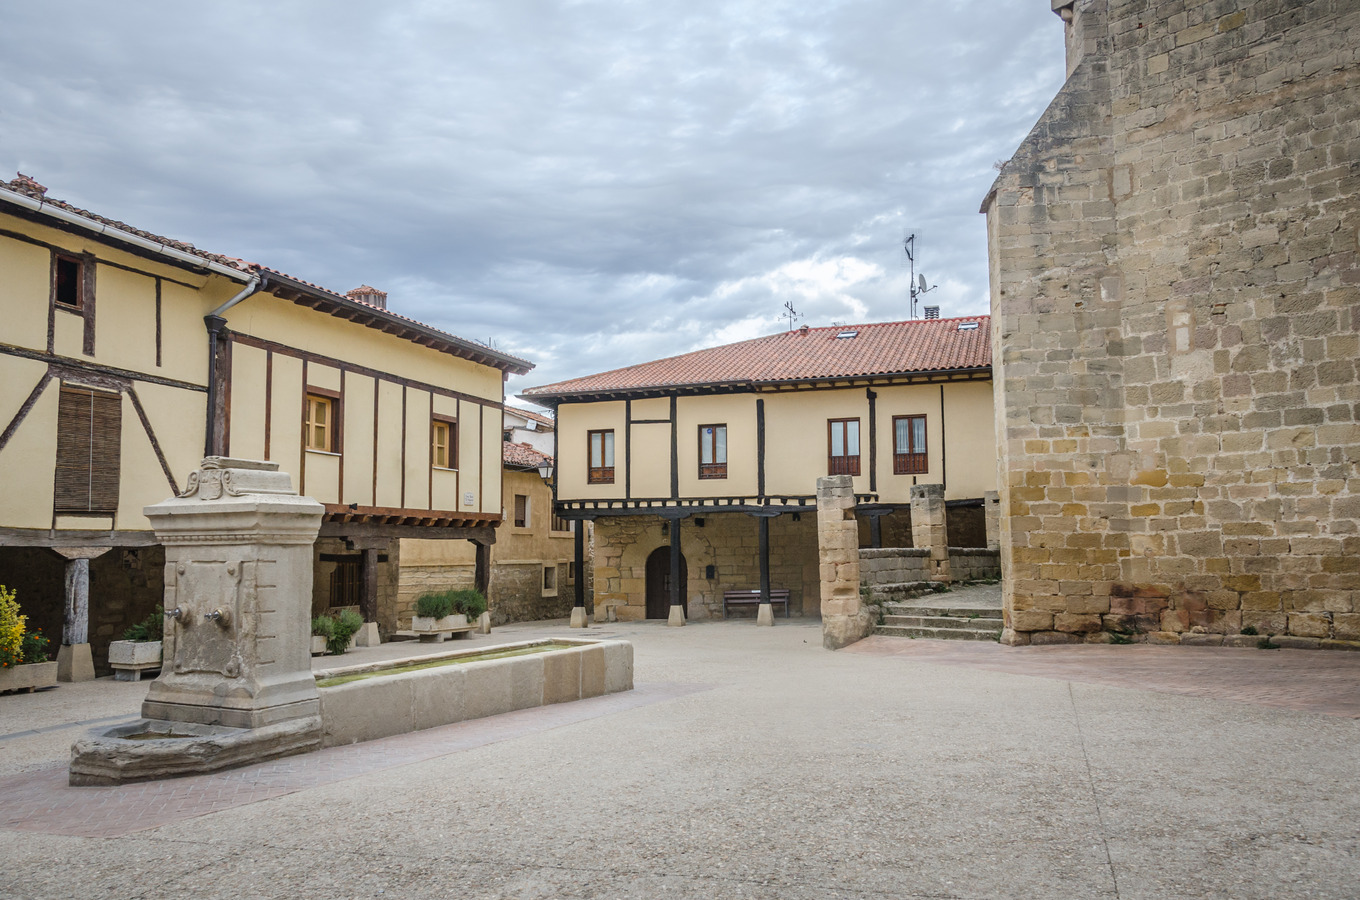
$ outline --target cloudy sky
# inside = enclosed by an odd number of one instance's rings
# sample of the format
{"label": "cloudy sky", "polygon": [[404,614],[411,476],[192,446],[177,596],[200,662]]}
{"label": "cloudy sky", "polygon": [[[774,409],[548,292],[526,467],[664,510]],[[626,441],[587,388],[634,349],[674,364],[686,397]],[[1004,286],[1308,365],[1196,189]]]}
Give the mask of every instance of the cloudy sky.
{"label": "cloudy sky", "polygon": [[388,291],[393,310],[535,361],[538,370],[510,382],[510,391],[780,330],[786,301],[812,326],[910,317],[903,237],[916,233],[918,266],[938,288],[926,297],[948,317],[987,311],[985,229],[977,209],[994,175],[1062,84],[1062,25],[1044,0],[686,0],[430,0],[194,3],[43,0],[6,6],[0,37],[0,179],[21,170],[49,187],[49,195],[216,252],[257,261],[342,292],[365,282]]}

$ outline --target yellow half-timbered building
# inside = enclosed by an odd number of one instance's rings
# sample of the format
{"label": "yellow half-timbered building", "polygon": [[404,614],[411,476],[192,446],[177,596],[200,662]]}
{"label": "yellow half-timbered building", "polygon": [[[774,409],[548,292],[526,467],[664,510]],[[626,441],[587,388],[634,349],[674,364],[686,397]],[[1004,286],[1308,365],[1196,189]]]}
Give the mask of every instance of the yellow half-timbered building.
{"label": "yellow half-timbered building", "polygon": [[341,295],[263,266],[199,250],[50,199],[42,186],[22,175],[0,186],[0,583],[16,589],[30,624],[61,638],[64,678],[88,677],[103,667],[107,644],[126,626],[145,617],[162,596],[162,555],[142,509],[179,491],[205,455],[270,460],[293,476],[294,486],[327,506],[317,550],[316,608],[354,605],[385,632],[397,629],[396,576],[401,538],[470,540],[477,546],[478,580],[484,589],[502,505],[502,415],[505,376],[532,368],[523,360],[418,323],[386,308],[386,294],[366,286]]}
{"label": "yellow half-timbered building", "polygon": [[996,468],[989,326],[986,316],[799,329],[527,390],[521,398],[555,408],[557,437],[556,509],[560,518],[592,520],[595,616],[610,606],[619,619],[675,618],[670,607],[680,606],[688,617],[722,616],[727,593],[763,589],[787,593],[787,611],[817,615],[820,599],[816,525],[816,480],[825,475],[852,475],[866,546],[910,546],[910,489],[917,484],[943,484],[952,546],[986,546],[983,495],[995,489]]}

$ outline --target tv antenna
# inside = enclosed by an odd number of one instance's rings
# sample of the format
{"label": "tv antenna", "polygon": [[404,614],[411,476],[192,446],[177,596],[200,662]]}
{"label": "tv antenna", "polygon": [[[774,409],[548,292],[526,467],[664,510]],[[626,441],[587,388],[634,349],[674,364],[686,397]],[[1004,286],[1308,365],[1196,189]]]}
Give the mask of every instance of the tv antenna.
{"label": "tv antenna", "polygon": [[787,318],[789,321],[789,331],[793,330],[794,324],[797,319],[802,318],[801,314],[797,313],[789,300],[784,305],[786,312],[780,315],[781,318]]}
{"label": "tv antenna", "polygon": [[916,250],[915,245],[916,236],[914,233],[903,240],[903,246],[906,257],[910,265],[909,293],[910,297],[910,314],[913,319],[917,317],[917,305],[919,297],[938,287],[938,285],[928,285],[924,275],[917,276],[914,267]]}

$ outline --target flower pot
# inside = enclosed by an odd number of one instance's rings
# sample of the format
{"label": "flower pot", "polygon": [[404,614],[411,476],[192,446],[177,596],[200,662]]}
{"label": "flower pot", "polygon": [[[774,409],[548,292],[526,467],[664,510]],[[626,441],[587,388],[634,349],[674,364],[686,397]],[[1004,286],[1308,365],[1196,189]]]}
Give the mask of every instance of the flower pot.
{"label": "flower pot", "polygon": [[456,631],[465,633],[471,629],[465,614],[453,614],[437,619],[432,617],[412,616],[412,629],[423,641],[441,642],[447,636],[451,637]]}
{"label": "flower pot", "polygon": [[49,662],[25,664],[6,668],[0,668],[0,692],[24,690],[30,692],[36,689],[56,686],[58,665],[55,660]]}
{"label": "flower pot", "polygon": [[313,635],[311,638],[311,655],[324,655],[327,650],[327,639],[323,636]]}
{"label": "flower pot", "polygon": [[109,646],[109,663],[116,668],[120,665],[127,666],[137,666],[160,665],[162,657],[163,641],[120,641],[112,641]]}

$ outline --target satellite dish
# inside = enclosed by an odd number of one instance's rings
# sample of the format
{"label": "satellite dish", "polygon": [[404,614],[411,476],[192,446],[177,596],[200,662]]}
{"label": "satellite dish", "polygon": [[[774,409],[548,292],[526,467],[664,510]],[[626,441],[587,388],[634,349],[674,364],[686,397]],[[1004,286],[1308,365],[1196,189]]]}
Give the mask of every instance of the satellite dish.
{"label": "satellite dish", "polygon": [[919,289],[921,292],[925,292],[928,290],[926,280],[923,274],[919,276]]}

